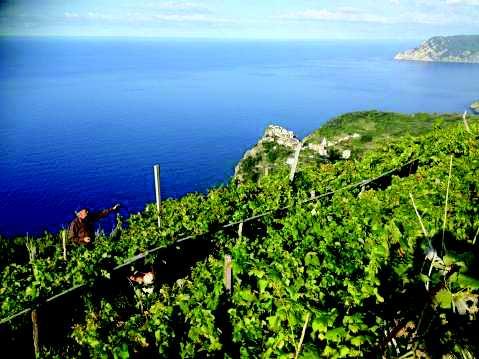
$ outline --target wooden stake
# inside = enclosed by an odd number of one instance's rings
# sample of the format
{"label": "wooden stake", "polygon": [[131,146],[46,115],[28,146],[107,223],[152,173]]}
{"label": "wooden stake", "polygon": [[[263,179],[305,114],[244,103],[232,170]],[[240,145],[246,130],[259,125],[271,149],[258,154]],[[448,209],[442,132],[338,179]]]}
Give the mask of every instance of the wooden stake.
{"label": "wooden stake", "polygon": [[238,238],[241,238],[242,237],[243,227],[243,223],[242,221],[239,225],[238,232]]}
{"label": "wooden stake", "polygon": [[416,214],[418,218],[423,232],[425,237],[428,238],[429,238],[428,234],[425,228],[420,215],[418,211],[413,197],[411,193],[409,193],[409,195],[412,201],[413,206],[415,210]]}
{"label": "wooden stake", "polygon": [[67,255],[66,242],[66,230],[63,230],[62,233],[62,237],[63,253],[63,258],[66,262],[67,259]]}
{"label": "wooden stake", "polygon": [[425,287],[428,292],[429,290],[430,279],[433,267],[434,262],[436,259],[437,255],[435,251],[434,250],[433,258],[431,260],[430,266],[428,272],[428,276],[427,281]]}
{"label": "wooden stake", "polygon": [[158,218],[158,228],[160,228],[161,224],[160,216],[161,202],[160,182],[160,167],[158,164],[154,166],[155,189]]}
{"label": "wooden stake", "polygon": [[[40,355],[39,334],[38,314],[37,310],[33,309],[31,313],[33,343],[35,356],[37,359]],[[36,256],[36,247],[32,240],[30,241],[27,235],[27,247],[29,254],[30,263],[32,266],[33,274],[36,281],[36,271],[33,267],[33,262]]]}
{"label": "wooden stake", "polygon": [[225,255],[224,270],[224,282],[226,290],[229,294],[231,294],[232,286],[232,259],[231,255]]}
{"label": "wooden stake", "polygon": [[295,153],[294,160],[291,167],[290,178],[289,177],[290,182],[292,182],[294,178],[297,166],[299,159],[300,152],[302,148],[302,142],[299,142],[296,149]]}
{"label": "wooden stake", "polygon": [[307,327],[310,317],[310,313],[308,313],[305,322],[303,326],[302,332],[299,344],[298,344],[295,356],[295,359],[297,359],[300,353],[304,339]]}
{"label": "wooden stake", "polygon": [[443,225],[442,238],[442,244],[443,254],[445,254],[445,249],[446,251],[444,240],[445,236],[446,224],[447,220],[448,204],[449,193],[452,167],[453,156],[451,154],[450,159],[449,174],[447,186],[446,199],[444,213]]}
{"label": "wooden stake", "polygon": [[33,309],[31,313],[32,327],[33,342],[35,357],[38,358],[40,357],[39,333],[38,318],[38,313],[36,309]]}
{"label": "wooden stake", "polygon": [[466,110],[463,115],[463,120],[465,128],[467,132],[471,133],[471,131],[468,124],[467,120],[466,116],[467,118],[467,112],[468,114],[467,110]]}

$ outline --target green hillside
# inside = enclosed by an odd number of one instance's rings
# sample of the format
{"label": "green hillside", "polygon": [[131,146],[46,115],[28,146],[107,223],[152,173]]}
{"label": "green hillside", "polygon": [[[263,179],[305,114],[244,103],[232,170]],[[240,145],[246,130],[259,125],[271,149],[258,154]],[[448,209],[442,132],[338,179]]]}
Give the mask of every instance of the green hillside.
{"label": "green hillside", "polygon": [[416,136],[423,134],[431,130],[434,126],[444,128],[462,122],[462,117],[458,114],[441,114],[419,113],[409,115],[398,113],[374,111],[364,111],[345,114],[331,120],[326,123],[306,138],[306,143],[311,142],[320,142],[323,137],[334,140],[347,134],[358,133],[362,138],[352,141],[351,147],[360,153],[386,141],[395,140],[407,135]]}
{"label": "green hillside", "polygon": [[[351,158],[360,159],[365,152],[400,139],[405,136],[416,136],[430,132],[434,128],[446,128],[463,122],[461,114],[435,114],[428,113],[404,114],[391,112],[369,111],[363,111],[344,114],[328,121],[303,139],[303,148],[300,155],[299,167],[316,166],[321,164],[341,160],[341,153],[346,150],[351,151]],[[236,176],[244,180],[251,180],[256,181],[266,173],[272,173],[276,171],[283,171],[288,169],[287,159],[293,156],[294,149],[272,142],[263,142],[255,145],[253,153],[246,153],[237,168]],[[308,146],[313,145],[318,145],[325,139],[329,142],[338,142],[328,147],[329,157],[322,156]],[[479,121],[479,116],[473,116],[468,119],[472,123]],[[268,172],[264,171],[267,166]]]}
{"label": "green hillside", "polygon": [[479,51],[479,35],[456,35],[454,36],[438,36],[430,38],[428,41],[431,45],[439,49],[447,49],[449,53],[461,55],[466,51],[475,52]]}
{"label": "green hillside", "polygon": [[[179,357],[280,358],[413,357],[434,358],[446,355],[469,358],[479,351],[477,314],[479,297],[478,248],[476,243],[479,224],[479,126],[471,120],[469,133],[456,116],[422,115],[431,120],[419,129],[413,123],[417,116],[404,116],[412,119],[410,125],[399,121],[400,115],[368,114],[351,123],[341,116],[310,137],[362,131],[372,134],[371,149],[352,159],[301,165],[293,183],[288,182],[288,168],[280,168],[257,181],[211,189],[207,195],[191,194],[177,200],[166,200],[161,213],[162,228],[158,231],[155,206],[151,204],[143,211],[125,220],[111,236],[101,235],[92,248],[68,246],[68,262],[63,262],[60,235],[47,235],[41,238],[0,239],[1,260],[0,318],[5,318],[68,287],[110,276],[112,267],[149,248],[162,245],[173,252],[182,244],[176,240],[186,235],[200,235],[191,241],[201,240],[211,246],[205,258],[198,260],[172,282],[158,269],[156,285],[151,293],[121,277],[115,279],[116,286],[126,288],[110,297],[94,287],[75,300],[75,314],[63,342],[43,344],[42,355],[46,357]],[[24,315],[2,325],[12,335],[3,339],[4,347],[15,346],[24,331],[31,333],[30,316]],[[232,290],[229,294],[224,287],[224,257],[227,253],[232,259]],[[162,265],[161,251],[147,256],[147,264]],[[390,115],[397,119],[402,130],[397,132],[385,124]],[[222,224],[244,220],[253,216],[259,216],[245,222],[239,235],[238,225],[222,228]],[[29,262],[25,242],[37,248],[36,259]]]}

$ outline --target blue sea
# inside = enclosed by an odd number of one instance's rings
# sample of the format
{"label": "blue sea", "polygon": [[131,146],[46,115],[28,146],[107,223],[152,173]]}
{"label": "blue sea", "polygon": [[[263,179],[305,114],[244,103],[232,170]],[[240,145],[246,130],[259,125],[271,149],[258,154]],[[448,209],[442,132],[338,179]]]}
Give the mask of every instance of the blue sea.
{"label": "blue sea", "polygon": [[68,225],[76,208],[87,206],[97,210],[119,202],[123,205],[122,214],[135,213],[154,200],[153,164],[161,164],[162,197],[178,197],[190,191],[204,192],[210,187],[228,181],[238,160],[258,140],[268,123],[281,124],[303,137],[332,117],[346,112],[372,109],[407,112],[463,112],[479,95],[479,65],[399,62],[392,60],[395,52],[416,46],[419,41],[241,41],[198,40],[41,38],[4,38],[0,39],[0,234],[11,236],[19,234],[38,234],[45,230],[55,231]]}

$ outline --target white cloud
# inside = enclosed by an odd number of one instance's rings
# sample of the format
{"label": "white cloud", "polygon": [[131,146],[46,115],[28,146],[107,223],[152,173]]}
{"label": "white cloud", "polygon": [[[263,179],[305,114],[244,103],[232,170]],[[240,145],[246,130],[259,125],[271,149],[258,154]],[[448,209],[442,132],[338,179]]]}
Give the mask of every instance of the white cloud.
{"label": "white cloud", "polygon": [[479,0],[446,0],[446,4],[451,5],[464,5],[475,6],[479,6]]}
{"label": "white cloud", "polygon": [[364,22],[383,23],[389,22],[388,18],[383,16],[364,12],[353,8],[341,8],[334,11],[323,9],[315,10],[313,9],[302,11],[284,14],[279,17],[283,19],[294,20],[328,21]]}
{"label": "white cloud", "polygon": [[86,14],[87,18],[88,18],[92,20],[105,21],[114,21],[118,19],[118,16],[112,15],[113,14],[94,12],[89,12]]}
{"label": "white cloud", "polygon": [[68,20],[79,21],[103,22],[126,23],[141,23],[164,22],[173,22],[178,23],[182,22],[197,23],[223,23],[230,22],[230,19],[222,18],[201,13],[198,14],[192,13],[183,14],[185,13],[176,14],[168,13],[154,13],[150,14],[138,13],[113,14],[93,12],[82,13],[68,12],[64,12],[64,18]]}
{"label": "white cloud", "polygon": [[178,14],[182,13],[187,14],[211,14],[214,12],[203,4],[197,2],[181,1],[170,1],[166,2],[152,1],[150,2],[142,3],[135,6],[130,6],[129,9],[134,12],[137,11],[149,13],[157,12],[166,13],[171,13]]}
{"label": "white cloud", "polygon": [[[471,23],[475,19],[445,12],[436,13],[432,12],[421,12],[409,11],[397,12],[393,15],[382,15],[367,12],[354,8],[344,7],[333,10],[321,9],[315,10],[313,9],[280,15],[279,18],[284,20],[305,21],[324,21],[349,22],[387,24],[409,24],[432,25],[442,25],[458,23]],[[464,1],[479,1],[479,0],[461,0]],[[447,0],[450,1],[462,1],[460,0]]]}
{"label": "white cloud", "polygon": [[80,15],[77,13],[69,12],[65,12],[64,15],[65,18],[70,19],[74,19],[79,17]]}
{"label": "white cloud", "polygon": [[451,14],[446,15],[429,13],[415,12],[411,12],[409,13],[405,13],[395,19],[396,23],[406,23],[428,25],[441,25],[450,24],[454,23],[461,22],[457,17]]}
{"label": "white cloud", "polygon": [[158,9],[175,10],[202,10],[207,8],[204,5],[192,2],[180,2],[170,1],[172,2],[158,3],[154,3],[153,2],[152,7],[157,7]]}
{"label": "white cloud", "polygon": [[230,20],[223,18],[216,17],[203,14],[157,14],[151,16],[151,20],[167,21],[174,22],[192,22],[217,23],[221,23],[230,22]]}
{"label": "white cloud", "polygon": [[449,3],[450,1],[453,2],[458,2],[479,1],[477,0],[389,0],[389,3],[391,3],[395,5],[400,5],[411,8],[416,8],[422,6],[437,7],[441,7],[445,4]]}
{"label": "white cloud", "polygon": [[98,20],[109,21],[113,21],[117,19],[117,17],[109,14],[103,14],[96,12],[89,12],[85,14],[81,14],[73,12],[65,12],[63,16],[67,19],[78,20]]}

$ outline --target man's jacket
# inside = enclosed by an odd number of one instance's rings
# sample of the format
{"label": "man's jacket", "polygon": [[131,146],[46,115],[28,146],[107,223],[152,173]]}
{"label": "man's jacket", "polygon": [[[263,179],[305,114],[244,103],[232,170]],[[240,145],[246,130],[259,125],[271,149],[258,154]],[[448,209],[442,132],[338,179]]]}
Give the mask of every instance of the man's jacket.
{"label": "man's jacket", "polygon": [[78,216],[72,221],[69,227],[69,240],[74,243],[79,244],[88,244],[83,240],[88,237],[92,240],[94,239],[95,230],[94,226],[96,221],[108,215],[112,210],[110,207],[109,209],[105,209],[99,212],[93,213],[89,213],[85,219],[81,220]]}

